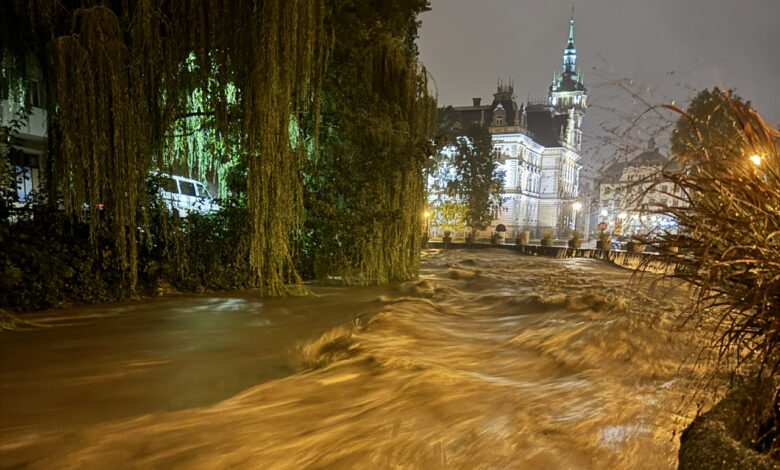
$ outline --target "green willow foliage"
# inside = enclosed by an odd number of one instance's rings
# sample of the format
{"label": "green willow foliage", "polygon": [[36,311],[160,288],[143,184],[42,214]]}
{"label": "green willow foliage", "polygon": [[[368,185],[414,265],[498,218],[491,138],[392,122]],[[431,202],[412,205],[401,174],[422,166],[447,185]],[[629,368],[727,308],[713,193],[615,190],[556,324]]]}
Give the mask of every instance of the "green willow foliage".
{"label": "green willow foliage", "polygon": [[247,208],[248,258],[259,286],[272,296],[300,292],[301,273],[340,277],[347,282],[380,282],[413,277],[418,270],[423,203],[422,169],[430,153],[428,141],[435,104],[428,91],[427,76],[416,55],[417,15],[429,7],[426,0],[402,0],[397,2],[345,0],[59,0],[12,0],[2,4],[0,59],[12,80],[24,77],[26,57],[34,57],[45,73],[48,97],[49,149],[45,165],[48,199],[54,205],[60,200],[67,213],[89,224],[95,251],[98,239],[110,233],[117,261],[134,287],[138,279],[139,246],[148,251],[156,246],[147,229],[152,217],[145,194],[147,179],[154,171],[212,175],[219,171],[222,184],[241,189],[236,209]]}
{"label": "green willow foliage", "polygon": [[[4,7],[3,23],[24,23],[34,34],[27,43],[29,52],[38,57],[48,73],[50,132],[50,193],[59,193],[67,212],[81,215],[85,204],[92,209],[102,204],[105,210],[88,217],[94,234],[102,222],[110,225],[121,264],[135,281],[139,227],[146,225],[143,190],[150,169],[166,166],[163,151],[181,126],[180,121],[198,115],[211,115],[210,126],[218,136],[238,135],[235,151],[246,155],[248,161],[247,198],[251,235],[250,260],[260,283],[272,295],[283,294],[300,280],[294,269],[289,234],[301,224],[303,212],[300,152],[289,143],[289,119],[317,113],[317,101],[328,45],[324,24],[325,10],[324,0],[203,1],[175,0],[147,0],[104,2],[80,1],[19,0],[13,7]],[[200,90],[202,108],[193,111],[192,95]]]}
{"label": "green willow foliage", "polygon": [[418,273],[424,204],[424,184],[422,170],[432,152],[430,141],[436,101],[429,95],[426,71],[419,63],[414,42],[417,36],[416,16],[427,8],[427,1],[409,0],[396,2],[353,0],[333,0],[328,22],[335,35],[333,54],[322,90],[322,114],[319,151],[312,154],[308,162],[306,185],[308,242],[302,249],[309,264],[306,268],[322,279],[337,279],[348,284],[366,284],[411,279]]}

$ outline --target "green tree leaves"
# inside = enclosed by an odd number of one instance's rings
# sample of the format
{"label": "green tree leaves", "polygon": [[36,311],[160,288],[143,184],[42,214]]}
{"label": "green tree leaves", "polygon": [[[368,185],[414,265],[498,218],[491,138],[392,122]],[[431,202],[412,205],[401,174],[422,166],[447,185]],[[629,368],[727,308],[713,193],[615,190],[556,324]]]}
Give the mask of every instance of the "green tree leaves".
{"label": "green tree leaves", "polygon": [[489,226],[502,205],[501,193],[503,189],[504,176],[493,153],[491,135],[485,127],[473,123],[462,137],[441,138],[440,146],[449,147],[448,152],[439,154],[437,165],[433,172],[433,185],[430,189],[434,195],[434,204],[441,227],[445,229],[458,229],[463,223],[473,231],[484,230]]}
{"label": "green tree leaves", "polygon": [[322,120],[319,153],[310,153],[306,170],[307,250],[311,270],[321,279],[338,279],[341,283],[364,284],[410,279],[417,275],[424,200],[423,169],[432,151],[429,143],[435,101],[429,96],[426,72],[417,60],[416,48],[411,47],[417,35],[416,16],[427,8],[427,1],[412,0],[393,2],[334,0],[328,22],[334,31],[335,44],[322,92]]}

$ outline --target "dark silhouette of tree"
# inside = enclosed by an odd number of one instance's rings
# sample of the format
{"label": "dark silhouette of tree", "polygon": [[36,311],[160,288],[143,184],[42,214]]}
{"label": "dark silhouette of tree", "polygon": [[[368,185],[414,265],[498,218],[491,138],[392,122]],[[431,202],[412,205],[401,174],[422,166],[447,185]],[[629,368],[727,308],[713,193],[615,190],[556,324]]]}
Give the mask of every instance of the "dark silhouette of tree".
{"label": "dark silhouette of tree", "polygon": [[692,158],[705,152],[713,155],[736,155],[744,151],[748,151],[745,138],[730,100],[739,100],[738,95],[715,88],[711,90],[705,89],[692,99],[686,111],[687,116],[679,117],[671,136],[672,152],[677,155],[682,155]]}

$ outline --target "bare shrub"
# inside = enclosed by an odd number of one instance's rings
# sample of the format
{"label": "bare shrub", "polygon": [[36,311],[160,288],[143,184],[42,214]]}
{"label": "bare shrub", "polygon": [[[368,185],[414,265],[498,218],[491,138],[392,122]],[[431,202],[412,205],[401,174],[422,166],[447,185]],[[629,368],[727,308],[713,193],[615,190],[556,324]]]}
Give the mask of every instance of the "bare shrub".
{"label": "bare shrub", "polygon": [[750,372],[759,378],[774,375],[780,364],[780,210],[780,159],[778,155],[778,130],[766,124],[760,115],[744,102],[724,90],[703,91],[686,111],[670,105],[665,107],[681,114],[672,137],[673,159],[648,188],[649,192],[668,182],[674,189],[674,204],[652,208],[654,212],[671,216],[678,224],[677,230],[647,235],[644,242],[663,253],[680,252],[674,257],[677,267],[669,276],[686,282],[694,288],[693,305],[689,318],[713,331],[712,345],[719,365],[734,373]]}

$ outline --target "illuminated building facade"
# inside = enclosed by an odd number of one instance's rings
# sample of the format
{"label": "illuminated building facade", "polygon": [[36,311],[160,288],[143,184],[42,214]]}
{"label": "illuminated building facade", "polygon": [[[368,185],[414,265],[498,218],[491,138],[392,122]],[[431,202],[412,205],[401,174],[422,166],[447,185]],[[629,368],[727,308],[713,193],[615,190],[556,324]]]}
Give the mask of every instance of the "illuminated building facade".
{"label": "illuminated building facade", "polygon": [[670,182],[656,184],[657,177],[663,169],[672,170],[666,157],[657,150],[654,139],[650,139],[647,149],[627,162],[616,162],[603,171],[599,184],[599,225],[605,224],[604,230],[611,232],[616,236],[626,236],[634,234],[646,234],[656,229],[667,230],[674,230],[674,219],[660,212],[663,207],[671,207],[681,204],[681,190]]}
{"label": "illuminated building facade", "polygon": [[581,166],[582,120],[587,107],[587,93],[581,72],[576,67],[577,53],[574,41],[574,21],[573,16],[570,22],[568,42],[564,50],[562,71],[555,73],[545,99],[518,104],[514,95],[514,85],[510,83],[499,83],[491,104],[481,105],[481,98],[474,98],[471,106],[448,107],[441,110],[440,114],[446,121],[446,128],[455,135],[465,132],[471,124],[476,123],[487,127],[492,136],[493,151],[504,173],[503,208],[495,215],[492,230],[500,224],[505,226],[509,237],[520,231],[530,231],[532,237],[539,237],[544,230],[551,230],[560,236],[574,227],[576,217],[574,205],[577,200]]}

